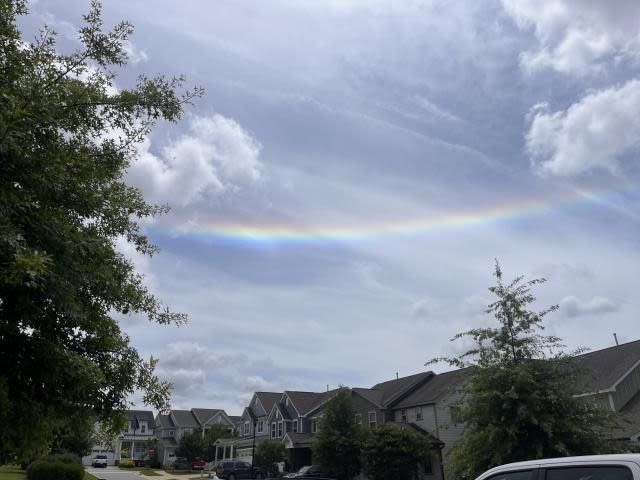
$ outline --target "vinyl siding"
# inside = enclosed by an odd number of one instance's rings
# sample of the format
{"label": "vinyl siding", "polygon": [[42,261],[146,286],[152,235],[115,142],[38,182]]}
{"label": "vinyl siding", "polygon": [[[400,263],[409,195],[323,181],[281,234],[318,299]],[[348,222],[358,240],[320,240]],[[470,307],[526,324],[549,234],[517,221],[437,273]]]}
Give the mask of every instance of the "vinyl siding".
{"label": "vinyl siding", "polygon": [[636,366],[636,368],[616,387],[616,391],[612,393],[615,409],[618,412],[640,389],[640,366]]}

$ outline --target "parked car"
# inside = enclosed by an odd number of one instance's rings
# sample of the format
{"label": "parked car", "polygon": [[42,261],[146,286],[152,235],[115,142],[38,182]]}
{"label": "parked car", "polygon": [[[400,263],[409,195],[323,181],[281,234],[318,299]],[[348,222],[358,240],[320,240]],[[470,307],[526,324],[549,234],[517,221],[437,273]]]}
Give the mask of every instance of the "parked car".
{"label": "parked car", "polygon": [[192,460],[191,466],[192,470],[203,470],[207,462],[201,459],[197,459],[193,461]]}
{"label": "parked car", "polygon": [[507,464],[493,468],[479,476],[476,480],[535,480],[539,479],[552,480],[640,480],[640,454],[614,454],[612,455],[603,455],[568,457],[536,460]]}
{"label": "parked car", "polygon": [[290,473],[283,478],[320,478],[324,477],[320,470],[319,466],[310,465],[312,466],[304,466],[296,472]]}
{"label": "parked car", "polygon": [[264,473],[256,467],[254,467],[247,462],[241,461],[226,461],[218,464],[218,465],[215,471],[217,476],[221,479],[230,480],[253,479],[264,479],[265,477]]}
{"label": "parked car", "polygon": [[186,457],[176,457],[176,458],[172,465],[172,469],[177,470],[190,470],[191,468],[191,464]]}
{"label": "parked car", "polygon": [[97,454],[92,461],[92,467],[97,468],[101,468],[99,467],[106,468],[108,465],[108,460],[106,455],[103,455]]}

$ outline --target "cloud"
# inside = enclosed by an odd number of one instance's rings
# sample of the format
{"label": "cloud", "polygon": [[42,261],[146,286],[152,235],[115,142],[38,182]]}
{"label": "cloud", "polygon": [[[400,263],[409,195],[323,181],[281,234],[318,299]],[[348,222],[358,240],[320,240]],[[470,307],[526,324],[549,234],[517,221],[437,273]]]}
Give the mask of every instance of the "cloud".
{"label": "cloud", "polygon": [[414,99],[416,103],[419,107],[425,111],[430,115],[438,119],[453,122],[460,122],[461,120],[459,117],[444,109],[435,104],[427,98],[423,96],[415,96]]}
{"label": "cloud", "polygon": [[526,136],[526,144],[533,165],[541,172],[561,176],[575,175],[591,170],[604,170],[613,173],[618,171],[621,158],[624,154],[637,150],[640,143],[640,117],[636,114],[640,108],[640,80],[631,80],[619,88],[614,87],[590,93],[564,111],[550,112],[547,105],[536,105],[529,112],[530,126]]}
{"label": "cloud", "polygon": [[435,314],[439,311],[440,307],[436,301],[432,298],[428,297],[424,297],[413,304],[412,309],[412,317],[420,319],[425,319],[430,317]]}
{"label": "cloud", "polygon": [[245,184],[254,182],[260,179],[262,166],[259,157],[262,148],[259,142],[236,122],[219,114],[208,117],[193,117],[189,124],[189,132],[163,148],[159,156],[151,151],[151,142],[145,141],[140,147],[137,159],[127,172],[127,180],[142,189],[146,198],[159,203],[168,202],[184,206],[190,204],[208,193],[217,193],[236,190]]}
{"label": "cloud", "polygon": [[637,20],[640,13],[640,3],[634,0],[622,0],[613,2],[601,1],[567,0],[502,0],[502,4],[507,12],[521,29],[532,29],[539,47],[522,53],[521,58],[521,65],[525,71],[532,72],[550,69],[566,74],[584,75],[589,73],[603,71],[607,62],[613,59],[617,61],[635,59],[640,42],[640,31]]}
{"label": "cloud", "polygon": [[619,310],[619,306],[606,297],[596,296],[589,300],[584,301],[574,296],[567,296],[560,301],[560,312],[562,312],[568,317],[572,318],[583,315],[587,315],[606,314],[615,312]]}
{"label": "cloud", "polygon": [[123,48],[128,58],[130,64],[135,65],[141,62],[147,62],[148,58],[146,51],[137,48],[133,42],[129,40],[125,40],[123,43]]}

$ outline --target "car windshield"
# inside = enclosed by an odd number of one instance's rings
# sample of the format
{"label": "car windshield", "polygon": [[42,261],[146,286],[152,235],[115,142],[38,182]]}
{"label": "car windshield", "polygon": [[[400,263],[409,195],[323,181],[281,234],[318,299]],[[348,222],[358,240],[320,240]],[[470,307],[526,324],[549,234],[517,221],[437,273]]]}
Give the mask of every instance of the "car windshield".
{"label": "car windshield", "polygon": [[107,458],[106,455],[97,455],[96,458],[99,459],[105,459]]}

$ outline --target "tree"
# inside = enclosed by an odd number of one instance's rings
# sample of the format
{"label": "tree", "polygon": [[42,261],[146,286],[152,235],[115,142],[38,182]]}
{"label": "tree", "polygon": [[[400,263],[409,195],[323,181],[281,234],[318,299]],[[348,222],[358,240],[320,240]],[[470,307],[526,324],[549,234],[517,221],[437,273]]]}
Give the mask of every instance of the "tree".
{"label": "tree", "polygon": [[53,435],[53,440],[51,446],[51,454],[73,453],[79,457],[87,456],[91,451],[91,449],[96,443],[97,436],[94,433],[94,428],[92,418],[81,418],[75,417],[62,422],[54,428]]}
{"label": "tree", "polygon": [[520,276],[505,285],[500,267],[496,261],[495,269],[496,285],[488,289],[498,298],[485,310],[496,318],[498,326],[477,328],[457,334],[452,340],[471,339],[474,347],[457,357],[435,359],[431,361],[445,361],[454,366],[467,369],[463,386],[460,410],[465,426],[463,437],[452,447],[450,458],[458,474],[473,478],[487,469],[503,463],[546,457],[602,453],[615,450],[617,446],[609,441],[615,421],[611,413],[600,409],[594,404],[575,397],[579,392],[576,383],[580,373],[572,357],[581,351],[565,353],[559,337],[542,335],[544,318],[559,307],[552,306],[537,313],[527,309],[536,299],[531,292],[531,287],[544,283],[544,278],[525,281]]}
{"label": "tree", "polygon": [[285,447],[282,443],[277,441],[265,440],[256,446],[253,464],[270,477],[276,477],[279,475],[279,471],[277,463],[284,462],[287,456],[287,452]]}
{"label": "tree", "polygon": [[342,387],[326,404],[323,410],[323,415],[319,423],[319,429],[313,441],[312,447],[314,463],[319,465],[324,473],[330,477],[334,477],[338,480],[350,480],[360,472],[360,453],[362,437],[361,427],[354,422],[355,416],[350,390]]}
{"label": "tree", "polygon": [[367,434],[363,443],[362,454],[363,471],[370,480],[390,480],[418,478],[419,471],[429,465],[431,460],[431,447],[425,437],[419,433],[393,424],[384,424],[377,427]]}
{"label": "tree", "polygon": [[183,434],[178,443],[176,450],[176,456],[185,457],[190,461],[192,461],[203,456],[204,449],[202,431],[200,430],[196,430],[189,433]]}
{"label": "tree", "polygon": [[59,419],[92,414],[114,433],[121,428],[128,395],[138,389],[144,393],[144,402],[160,410],[167,409],[171,386],[154,376],[155,359],[143,360],[119,326],[116,315],[137,314],[160,324],[182,324],[186,315],[170,311],[147,288],[131,261],[116,249],[116,241],[129,242],[140,254],[153,255],[157,250],[141,230],[140,220],[166,212],[168,207],[147,204],[140,191],[123,181],[125,171],[136,159],[136,148],[158,120],[178,121],[184,105],[203,93],[199,88],[179,94],[184,79],[141,76],[134,87],[115,91],[115,69],[127,64],[124,43],[134,30],[126,21],[105,32],[99,3],[94,0],[78,34],[82,48],[66,56],[56,51],[56,33],[45,27],[31,44],[24,40],[16,24],[17,16],[28,14],[25,0],[0,1],[0,410],[0,461],[46,452]]}
{"label": "tree", "polygon": [[215,442],[222,438],[230,438],[232,435],[224,425],[220,424],[216,424],[205,431],[203,442],[203,458],[209,462],[215,460],[216,447]]}

